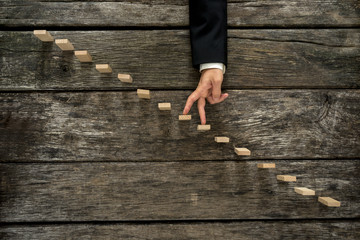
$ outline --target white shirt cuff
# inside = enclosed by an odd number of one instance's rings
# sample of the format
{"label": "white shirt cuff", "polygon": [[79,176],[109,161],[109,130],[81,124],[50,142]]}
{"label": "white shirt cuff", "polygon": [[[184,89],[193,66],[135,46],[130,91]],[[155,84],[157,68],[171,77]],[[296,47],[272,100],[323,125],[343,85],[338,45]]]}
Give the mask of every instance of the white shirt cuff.
{"label": "white shirt cuff", "polygon": [[203,63],[205,64],[200,64],[200,72],[201,72],[206,69],[209,69],[214,68],[222,70],[223,74],[225,74],[226,68],[226,66],[222,63]]}

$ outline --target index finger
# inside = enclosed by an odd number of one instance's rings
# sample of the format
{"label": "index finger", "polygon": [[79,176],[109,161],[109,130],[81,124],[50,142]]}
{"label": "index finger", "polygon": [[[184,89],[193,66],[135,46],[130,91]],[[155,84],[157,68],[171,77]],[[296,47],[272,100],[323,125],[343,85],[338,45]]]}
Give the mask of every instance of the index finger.
{"label": "index finger", "polygon": [[188,98],[186,104],[184,108],[183,113],[184,114],[186,115],[190,110],[194,102],[198,100],[200,98],[201,94],[199,90],[197,88]]}

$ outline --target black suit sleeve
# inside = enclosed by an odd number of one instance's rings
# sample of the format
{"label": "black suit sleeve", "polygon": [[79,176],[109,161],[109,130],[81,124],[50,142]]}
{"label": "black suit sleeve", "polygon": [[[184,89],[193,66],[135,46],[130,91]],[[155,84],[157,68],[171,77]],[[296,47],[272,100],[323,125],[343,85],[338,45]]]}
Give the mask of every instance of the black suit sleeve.
{"label": "black suit sleeve", "polygon": [[189,0],[190,30],[192,57],[193,67],[198,68],[201,63],[218,62],[227,65],[227,0]]}

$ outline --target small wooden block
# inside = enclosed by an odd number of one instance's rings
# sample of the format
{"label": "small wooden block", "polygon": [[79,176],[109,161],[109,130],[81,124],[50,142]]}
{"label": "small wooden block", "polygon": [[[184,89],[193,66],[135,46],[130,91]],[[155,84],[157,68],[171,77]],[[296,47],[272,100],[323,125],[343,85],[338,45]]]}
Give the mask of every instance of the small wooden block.
{"label": "small wooden block", "polygon": [[109,64],[96,64],[96,69],[101,73],[111,73],[112,71],[111,66],[110,68]]}
{"label": "small wooden block", "polygon": [[320,197],[319,196],[318,201],[327,206],[332,207],[340,207],[341,203],[338,201],[332,198],[328,197]]}
{"label": "small wooden block", "polygon": [[80,62],[92,62],[92,58],[90,54],[89,55],[88,51],[84,50],[85,51],[75,51],[74,53],[76,57],[77,57]]}
{"label": "small wooden block", "polygon": [[132,77],[128,74],[118,74],[118,78],[121,82],[132,83],[133,81]]}
{"label": "small wooden block", "polygon": [[249,149],[245,148],[235,148],[235,152],[237,155],[244,156],[249,156],[251,155],[251,151]]}
{"label": "small wooden block", "polygon": [[211,129],[211,125],[198,125],[197,128],[198,131],[206,131]]}
{"label": "small wooden block", "polygon": [[148,90],[141,89],[137,89],[137,94],[139,98],[148,99],[150,99],[150,91]]}
{"label": "small wooden block", "polygon": [[171,103],[158,103],[158,108],[161,110],[171,110]]}
{"label": "small wooden block", "polygon": [[311,196],[315,195],[315,191],[304,187],[295,187],[294,189],[296,193],[307,196]]}
{"label": "small wooden block", "polygon": [[256,165],[258,166],[256,167],[261,168],[276,168],[276,164],[274,163],[260,163]]}
{"label": "small wooden block", "polygon": [[70,51],[74,50],[74,47],[73,46],[68,39],[56,39],[55,42],[56,44],[61,50],[66,51]]}
{"label": "small wooden block", "polygon": [[215,137],[215,141],[218,143],[229,143],[230,139],[227,137]]}
{"label": "small wooden block", "polygon": [[51,35],[50,33],[45,30],[34,30],[34,32],[33,32],[35,36],[39,38],[41,41],[46,42],[53,42],[54,40],[54,39]]}
{"label": "small wooden block", "polygon": [[191,115],[179,115],[179,119],[180,121],[184,121],[191,120]]}
{"label": "small wooden block", "polygon": [[277,175],[277,180],[288,182],[295,182],[296,180],[296,176],[284,175]]}

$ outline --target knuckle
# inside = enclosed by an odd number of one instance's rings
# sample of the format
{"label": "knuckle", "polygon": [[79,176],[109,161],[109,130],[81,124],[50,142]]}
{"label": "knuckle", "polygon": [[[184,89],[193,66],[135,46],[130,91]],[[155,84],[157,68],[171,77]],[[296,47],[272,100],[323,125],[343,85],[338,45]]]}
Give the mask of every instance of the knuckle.
{"label": "knuckle", "polygon": [[189,97],[189,99],[191,102],[195,102],[196,101],[196,97],[192,95],[192,96]]}
{"label": "knuckle", "polygon": [[223,79],[220,77],[216,77],[213,79],[214,83],[218,83],[216,84],[222,83]]}

